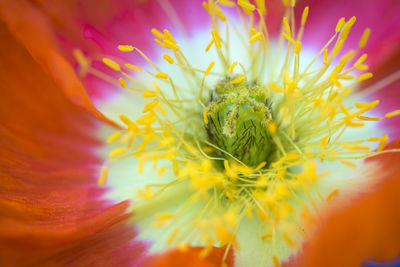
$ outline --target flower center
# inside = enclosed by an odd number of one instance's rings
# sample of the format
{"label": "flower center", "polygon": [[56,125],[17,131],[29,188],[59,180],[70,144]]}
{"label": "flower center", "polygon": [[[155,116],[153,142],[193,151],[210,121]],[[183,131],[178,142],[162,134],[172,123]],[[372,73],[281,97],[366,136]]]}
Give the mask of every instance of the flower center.
{"label": "flower center", "polygon": [[[356,54],[365,46],[369,33],[368,28],[362,36],[357,50],[352,50],[338,58],[355,19],[339,19],[332,38],[305,66],[299,64],[302,47],[301,39],[308,14],[308,6],[304,9],[299,30],[295,33],[294,20],[294,1],[289,2],[278,39],[273,43],[264,18],[266,13],[264,1],[256,1],[256,6],[245,0],[240,0],[237,5],[229,0],[202,3],[212,19],[212,28],[203,55],[209,55],[214,51],[207,68],[195,66],[190,60],[196,53],[187,58],[180,45],[168,30],[152,30],[156,43],[171,53],[161,55],[166,62],[161,68],[139,49],[130,45],[119,45],[119,51],[139,53],[149,64],[150,68],[139,75],[131,76],[132,71],[142,72],[143,68],[130,63],[104,58],[102,62],[122,75],[119,81],[122,87],[141,94],[147,101],[139,118],[130,118],[123,114],[119,116],[125,127],[109,136],[108,142],[118,144],[110,153],[110,159],[102,169],[99,184],[104,184],[108,169],[116,161],[135,159],[139,174],[150,167],[163,182],[157,182],[156,177],[132,175],[132,180],[141,179],[147,184],[137,192],[134,203],[138,224],[142,217],[150,216],[155,229],[162,228],[158,233],[164,238],[157,238],[169,246],[205,245],[204,256],[215,246],[239,249],[237,234],[243,221],[256,219],[259,230],[256,237],[263,242],[271,242],[273,261],[288,256],[287,251],[298,246],[303,238],[311,217],[319,207],[339,193],[338,184],[321,192],[318,186],[323,179],[329,179],[328,173],[319,171],[318,166],[326,162],[336,162],[353,168],[357,165],[352,161],[380,153],[387,141],[389,136],[345,140],[346,133],[380,119],[364,115],[378,105],[379,101],[347,105],[344,100],[358,83],[373,76],[367,72],[355,78],[352,73],[367,70],[365,53],[356,58]],[[223,8],[236,7],[242,17],[249,16],[239,28],[223,12]],[[378,142],[377,153],[370,150],[369,142]],[[246,56],[238,57],[241,51],[246,51]],[[275,250],[282,246],[289,249]],[[241,44],[241,48],[235,48],[235,44]]]}
{"label": "flower center", "polygon": [[275,149],[274,143],[267,129],[268,124],[272,118],[271,112],[268,106],[267,92],[267,88],[257,85],[250,86],[246,81],[239,82],[228,78],[217,83],[215,89],[211,91],[210,98],[210,102],[205,110],[206,114],[206,124],[207,131],[210,141],[228,154],[225,155],[219,151],[218,155],[223,157],[229,155],[239,161],[249,166],[255,167],[263,162],[271,162],[268,158]]}

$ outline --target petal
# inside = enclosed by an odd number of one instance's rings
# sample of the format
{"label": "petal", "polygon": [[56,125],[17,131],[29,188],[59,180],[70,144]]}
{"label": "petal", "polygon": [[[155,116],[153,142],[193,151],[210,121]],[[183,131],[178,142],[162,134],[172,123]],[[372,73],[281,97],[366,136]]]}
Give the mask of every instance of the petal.
{"label": "petal", "polygon": [[[74,103],[86,109],[100,119],[117,126],[109,120],[94,107],[83,86],[76,75],[74,70],[60,54],[57,48],[57,44],[47,20],[30,4],[25,1],[16,0],[18,1],[3,1],[0,7],[1,16],[16,39],[23,44],[32,56],[53,79],[66,96]],[[16,15],[14,14],[21,14],[21,16]]]}
{"label": "petal", "polygon": [[[330,211],[330,212],[322,221],[318,230],[309,242],[305,244],[303,253],[290,261],[289,266],[360,266],[366,259],[382,261],[392,259],[400,254],[400,212],[398,188],[400,187],[400,181],[398,176],[400,169],[398,163],[400,159],[400,154],[397,152],[382,154],[369,160],[380,163],[381,183],[376,186],[369,192],[354,198],[351,202],[343,203]],[[400,148],[400,139],[398,139],[389,145],[386,149],[396,149]]]}
{"label": "petal", "polygon": [[[136,251],[136,256],[145,249],[140,243],[127,242],[125,238],[115,239],[112,233],[134,237],[135,233],[133,227],[109,230],[113,226],[122,224],[130,215],[125,212],[130,203],[124,202],[114,205],[100,198],[105,190],[97,188],[96,169],[102,162],[92,152],[101,145],[92,135],[99,123],[89,112],[71,103],[62,92],[53,77],[49,76],[27,51],[13,37],[4,24],[0,23],[0,34],[2,38],[1,47],[0,75],[2,82],[2,88],[0,102],[0,174],[0,257],[2,266],[52,265],[44,263],[57,261],[59,266],[74,261],[79,266],[79,261],[99,258],[95,251],[103,251],[103,245],[112,242],[115,246],[114,252],[116,256],[123,251]],[[116,258],[111,256],[105,261],[118,263],[123,258],[133,262],[132,256],[128,255]],[[90,244],[93,250],[82,248],[82,244]]]}
{"label": "petal", "polygon": [[[193,29],[203,27],[207,24],[204,20],[206,13],[201,6],[201,1],[161,1],[157,0],[145,1],[131,1],[125,0],[109,1],[105,0],[99,1],[93,0],[83,1],[42,1],[39,7],[52,21],[54,30],[61,41],[62,47],[70,62],[76,62],[72,55],[72,50],[78,48],[86,52],[88,57],[94,60],[93,64],[94,68],[116,79],[119,77],[97,61],[104,55],[117,57],[122,60],[129,60],[137,64],[141,64],[145,61],[135,53],[125,53],[118,51],[117,46],[121,44],[131,44],[142,49],[147,54],[151,55],[158,46],[153,42],[154,37],[150,32],[153,27],[160,30],[168,29],[174,33],[178,31],[190,34]],[[119,86],[100,79],[94,75],[90,74],[83,77],[84,83],[92,99],[97,100],[108,98],[118,91]]]}

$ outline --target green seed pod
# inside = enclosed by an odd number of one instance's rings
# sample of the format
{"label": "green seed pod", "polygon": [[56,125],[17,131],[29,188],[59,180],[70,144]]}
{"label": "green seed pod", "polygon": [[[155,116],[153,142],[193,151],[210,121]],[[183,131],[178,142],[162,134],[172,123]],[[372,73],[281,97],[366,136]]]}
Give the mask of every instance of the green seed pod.
{"label": "green seed pod", "polygon": [[206,126],[209,137],[213,143],[233,156],[249,166],[254,167],[264,161],[268,161],[268,158],[274,149],[274,144],[270,135],[267,129],[267,125],[272,118],[270,110],[268,107],[267,88],[258,85],[250,86],[245,82],[233,85],[226,79],[218,83],[211,96],[211,100],[207,108],[208,123]]}

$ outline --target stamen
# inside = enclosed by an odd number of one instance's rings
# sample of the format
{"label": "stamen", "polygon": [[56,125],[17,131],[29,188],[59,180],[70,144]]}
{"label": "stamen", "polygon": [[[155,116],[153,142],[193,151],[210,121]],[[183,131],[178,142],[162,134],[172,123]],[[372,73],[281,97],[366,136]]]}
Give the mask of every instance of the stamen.
{"label": "stamen", "polygon": [[134,70],[140,72],[144,71],[143,70],[143,69],[142,67],[131,64],[125,64],[125,68],[126,67],[129,69]]}
{"label": "stamen", "polygon": [[114,61],[108,58],[103,58],[103,63],[109,67],[110,68],[116,71],[120,71],[120,65]]}
{"label": "stamen", "polygon": [[100,186],[104,186],[108,175],[108,167],[104,166],[101,169],[100,173],[100,177],[98,181],[98,185]]}
{"label": "stamen", "polygon": [[229,82],[232,84],[237,84],[242,82],[246,80],[246,77],[244,76],[240,76],[242,77],[239,77]]}
{"label": "stamen", "polygon": [[228,72],[230,74],[231,74],[233,70],[238,63],[239,62],[233,62],[231,66],[229,67]]}
{"label": "stamen", "polygon": [[372,77],[374,75],[371,73],[366,73],[364,74],[363,74],[356,78],[356,81],[359,82],[366,80]]}
{"label": "stamen", "polygon": [[119,77],[119,82],[122,88],[126,88],[127,86],[127,84],[125,80],[121,77],[120,79]]}
{"label": "stamen", "polygon": [[165,73],[161,72],[159,72],[156,74],[155,75],[156,78],[164,79],[168,79],[169,77],[169,75]]}
{"label": "stamen", "polygon": [[165,54],[163,54],[163,57],[168,63],[173,64],[174,62],[174,61],[169,55]]}
{"label": "stamen", "polygon": [[385,114],[386,119],[387,118],[390,118],[400,115],[400,110],[396,110]]}
{"label": "stamen", "polygon": [[365,29],[361,38],[358,45],[361,49],[365,47],[369,38],[371,32],[370,28],[366,28],[368,29]]}
{"label": "stamen", "polygon": [[129,45],[119,45],[118,48],[120,51],[125,52],[130,52],[134,50],[133,46]]}
{"label": "stamen", "polygon": [[301,26],[304,26],[307,20],[309,11],[309,7],[307,6],[306,6],[303,11],[301,19]]}
{"label": "stamen", "polygon": [[[136,193],[139,205],[152,205],[165,190],[178,185],[184,187],[189,197],[177,205],[177,211],[172,213],[164,210],[155,213],[153,227],[164,228],[167,234],[163,241],[166,245],[184,250],[195,241],[204,247],[200,254],[206,258],[215,244],[227,247],[225,257],[231,248],[238,248],[236,234],[242,219],[258,220],[262,227],[257,237],[271,244],[273,252],[276,246],[295,249],[301,241],[302,232],[294,230],[303,227],[301,217],[312,218],[327,201],[335,200],[341,188],[335,186],[328,191],[319,189],[321,179],[330,179],[329,172],[318,172],[319,166],[331,161],[353,168],[357,167],[361,159],[388,152],[384,148],[389,140],[388,136],[343,140],[349,130],[378,122],[381,118],[368,116],[367,112],[376,107],[380,102],[346,104],[356,82],[361,82],[372,77],[372,73],[364,73],[355,78],[354,70],[367,71],[366,53],[355,59],[358,50],[346,51],[339,57],[356,18],[338,19],[334,34],[307,65],[305,69],[301,68],[303,44],[301,40],[309,12],[309,6],[302,11],[300,28],[295,26],[294,8],[296,0],[283,0],[286,10],[281,27],[280,40],[272,45],[264,17],[266,13],[265,1],[238,0],[236,4],[230,0],[208,1],[202,4],[211,18],[211,39],[205,48],[206,53],[215,45],[217,57],[212,59],[206,68],[193,65],[180,47],[185,45],[184,40],[173,37],[170,31],[151,29],[157,44],[171,52],[158,57],[164,65],[160,68],[138,48],[130,45],[119,45],[118,49],[123,52],[137,51],[154,69],[134,76],[121,70],[120,59],[103,58],[104,64],[121,75],[118,81],[122,87],[148,100],[143,105],[141,114],[132,120],[121,113],[120,118],[125,127],[109,136],[106,142],[118,144],[109,154],[110,159],[100,172],[99,185],[105,185],[109,164],[115,161],[132,157],[137,158],[137,170],[139,174],[151,165],[155,176],[168,182],[146,185]],[[223,7],[236,7],[246,29],[243,33],[232,22]],[[78,53],[76,58],[89,74],[97,72],[89,66],[91,61]],[[229,41],[236,38],[246,58],[240,58]],[[357,48],[365,48],[370,33],[370,29],[365,29]],[[121,67],[142,73],[142,67],[126,63]],[[158,0],[164,9],[176,16],[169,3]],[[400,109],[385,114],[386,119],[400,115]],[[186,212],[195,205],[201,209],[197,213]],[[279,267],[279,258],[274,255],[270,261]],[[141,81],[142,75],[151,80],[152,86]],[[215,64],[222,67],[222,73],[215,72]],[[168,66],[180,68],[180,72],[171,71]],[[369,142],[378,147],[376,152]],[[233,72],[237,64],[241,68]],[[118,85],[117,80],[111,77],[112,81]],[[166,89],[173,90],[168,95]],[[320,192],[330,192],[327,196]]]}

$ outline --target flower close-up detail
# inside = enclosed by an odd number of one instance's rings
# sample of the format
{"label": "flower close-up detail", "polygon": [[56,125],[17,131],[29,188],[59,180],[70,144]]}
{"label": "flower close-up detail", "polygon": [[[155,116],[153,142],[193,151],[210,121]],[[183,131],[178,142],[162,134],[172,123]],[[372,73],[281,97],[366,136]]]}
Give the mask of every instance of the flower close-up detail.
{"label": "flower close-up detail", "polygon": [[400,262],[400,125],[400,2],[396,0],[317,0],[189,0],[0,0],[1,50],[0,145],[0,266],[260,266],[394,266]]}

